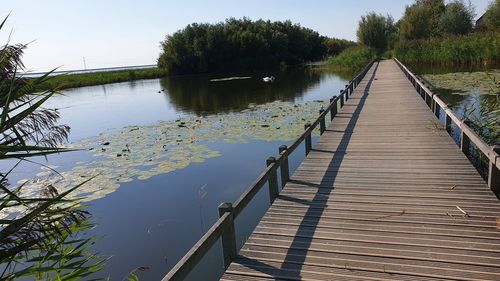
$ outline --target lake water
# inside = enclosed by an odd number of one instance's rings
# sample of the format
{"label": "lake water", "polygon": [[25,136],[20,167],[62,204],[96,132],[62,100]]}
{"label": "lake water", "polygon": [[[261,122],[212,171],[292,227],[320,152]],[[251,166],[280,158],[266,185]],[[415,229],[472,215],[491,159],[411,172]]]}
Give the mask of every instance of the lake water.
{"label": "lake water", "polygon": [[[248,73],[187,76],[135,81],[66,90],[46,103],[46,107],[59,108],[61,115],[60,123],[71,125],[70,146],[83,150],[48,157],[48,162],[66,178],[62,179],[38,165],[25,163],[8,179],[13,182],[38,176],[62,188],[94,174],[100,174],[97,178],[77,191],[77,197],[84,198],[96,226],[87,234],[99,237],[99,242],[92,250],[110,258],[105,269],[95,276],[121,280],[137,267],[148,267],[138,274],[141,280],[157,280],[164,276],[218,218],[218,205],[222,202],[234,202],[265,167],[266,157],[278,155],[278,147],[283,144],[289,144],[300,134],[306,121],[314,118],[325,104],[317,100],[327,100],[339,92],[354,74],[298,68],[269,73]],[[265,186],[236,222],[238,244],[242,244],[269,205]],[[191,276],[191,280],[215,280],[222,271],[221,253],[217,245]],[[290,159],[291,170],[295,169],[303,158],[303,148],[297,150]],[[209,79],[249,75],[250,79],[214,82]],[[277,78],[273,83],[264,83],[261,77],[273,75]],[[46,164],[43,158],[36,161]]]}
{"label": "lake water", "polygon": [[[48,157],[48,162],[66,178],[61,180],[39,165],[25,163],[8,179],[13,182],[38,176],[55,183],[58,188],[70,186],[95,174],[100,175],[75,195],[84,199],[96,225],[88,234],[101,238],[93,250],[110,259],[105,269],[95,277],[108,277],[112,280],[121,280],[137,267],[149,268],[138,273],[141,280],[157,280],[163,277],[218,218],[217,206],[222,202],[234,202],[265,167],[265,160],[270,156],[277,156],[279,145],[289,144],[299,135],[307,121],[314,119],[324,102],[339,92],[355,74],[297,68],[275,72],[185,76],[127,82],[66,90],[59,96],[50,99],[46,106],[60,109],[61,116],[60,123],[71,125],[70,146],[82,150]],[[242,244],[269,205],[265,186],[236,221],[237,241]],[[215,280],[223,272],[220,245],[216,245],[190,276],[190,280]],[[478,93],[472,89],[466,95],[456,95],[442,91],[442,98],[460,114]],[[303,158],[304,152],[302,146],[290,157],[290,166],[293,171]],[[209,80],[235,76],[252,78],[248,79],[214,82]],[[273,75],[277,78],[273,83],[264,83],[261,77]],[[2,168],[8,167],[10,163],[4,162]],[[46,163],[45,159],[37,159],[42,163]],[[434,71],[419,71],[426,74]]]}

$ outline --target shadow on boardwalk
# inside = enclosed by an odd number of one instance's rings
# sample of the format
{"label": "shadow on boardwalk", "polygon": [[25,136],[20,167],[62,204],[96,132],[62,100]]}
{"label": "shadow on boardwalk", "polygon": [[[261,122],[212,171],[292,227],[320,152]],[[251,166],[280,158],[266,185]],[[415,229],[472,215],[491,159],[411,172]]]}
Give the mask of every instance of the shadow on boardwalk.
{"label": "shadow on boardwalk", "polygon": [[308,206],[307,211],[299,226],[292,242],[287,252],[281,268],[275,268],[268,264],[255,260],[240,256],[237,258],[249,267],[265,274],[283,276],[282,274],[276,274],[284,269],[289,272],[296,272],[297,275],[286,277],[301,278],[300,272],[304,263],[307,252],[311,245],[314,234],[322,214],[325,210],[327,206],[324,199],[329,196],[333,188],[327,190],[327,192],[320,192],[319,187],[331,183],[331,178],[335,179],[339,170],[333,166],[338,167],[343,161],[347,147],[352,136],[354,128],[362,111],[372,83],[378,68],[378,63],[377,63],[371,76],[363,91],[363,96],[352,96],[351,99],[358,99],[360,100],[347,126],[345,131],[338,133],[343,133],[342,139],[336,151],[324,151],[312,149],[315,151],[334,154],[326,172],[325,173],[320,184],[316,184],[304,181],[290,180],[291,183],[295,183],[319,189],[311,201],[282,195],[279,196],[280,199]]}

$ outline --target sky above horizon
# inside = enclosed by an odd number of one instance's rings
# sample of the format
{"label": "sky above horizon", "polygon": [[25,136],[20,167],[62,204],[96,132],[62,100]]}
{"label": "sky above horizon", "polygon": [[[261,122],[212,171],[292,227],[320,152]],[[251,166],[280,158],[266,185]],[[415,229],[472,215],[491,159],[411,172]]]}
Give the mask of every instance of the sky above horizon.
{"label": "sky above horizon", "polygon": [[[411,0],[376,0],[340,1],[314,0],[310,1],[282,0],[225,1],[221,0],[206,1],[196,0],[171,1],[93,0],[80,1],[52,0],[40,1],[35,0],[9,1],[3,0],[1,18],[5,17],[10,11],[9,19],[0,34],[1,44],[6,43],[11,30],[11,43],[30,43],[23,60],[28,71],[47,71],[59,66],[61,70],[84,69],[83,58],[85,58],[87,68],[94,68],[151,64],[155,64],[160,51],[159,44],[165,37],[193,22],[214,23],[220,22],[230,17],[271,20],[290,20],[317,31],[322,35],[355,41],[358,22],[361,16],[371,11],[378,13],[392,15],[396,21],[403,15],[405,6],[415,2]],[[476,7],[476,18],[483,14],[490,0],[471,0],[472,4]]]}

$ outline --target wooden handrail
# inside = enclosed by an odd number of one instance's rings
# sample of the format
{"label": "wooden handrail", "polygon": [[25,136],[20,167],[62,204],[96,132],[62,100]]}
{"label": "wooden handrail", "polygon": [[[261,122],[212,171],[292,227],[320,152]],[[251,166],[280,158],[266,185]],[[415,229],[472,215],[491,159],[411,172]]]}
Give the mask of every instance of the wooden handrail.
{"label": "wooden handrail", "polygon": [[423,83],[404,65],[396,58],[394,58],[395,61],[419,93],[424,95],[424,99],[426,102],[429,97],[430,99],[431,109],[438,118],[441,109],[445,115],[445,126],[447,131],[451,134],[451,130],[448,129],[452,122],[460,129],[461,133],[460,142],[460,146],[464,154],[468,155],[470,148],[470,143],[473,143],[485,156],[488,160],[489,164],[488,181],[488,186],[494,191],[500,191],[500,158],[499,154],[500,150],[497,146],[490,146],[474,132],[474,130],[467,125],[467,121],[461,119],[451,110],[445,102],[444,102]]}
{"label": "wooden handrail", "polygon": [[[161,281],[174,280],[183,280],[191,271],[221,236],[224,259],[224,266],[227,268],[237,252],[234,230],[234,221],[248,204],[267,182],[270,182],[270,196],[276,196],[277,169],[281,169],[282,188],[289,178],[288,156],[306,139],[306,147],[311,145],[310,140],[313,130],[319,125],[323,134],[325,118],[329,112],[332,120],[335,117],[339,99],[341,108],[350,96],[371,67],[375,60],[373,60],[354,77],[340,94],[330,99],[330,103],[327,108],[320,110],[320,114],[314,122],[306,125],[304,132],[289,146],[279,146],[279,158],[269,157],[266,162],[266,168],[233,204],[229,203],[222,203],[219,207],[219,218],[215,223],[208,231],[169,272]],[[270,197],[271,202],[275,199]],[[308,148],[306,148],[306,155],[308,152]]]}

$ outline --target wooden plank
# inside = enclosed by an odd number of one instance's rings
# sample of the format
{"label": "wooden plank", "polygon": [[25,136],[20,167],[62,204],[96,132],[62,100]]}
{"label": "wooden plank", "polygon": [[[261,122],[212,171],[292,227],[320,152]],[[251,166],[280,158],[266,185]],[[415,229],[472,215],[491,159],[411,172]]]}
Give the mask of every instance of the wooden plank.
{"label": "wooden plank", "polygon": [[[221,280],[472,280],[500,280],[500,204],[485,182],[449,135],[394,61],[382,61],[372,67],[323,133],[304,161],[294,173],[228,269]],[[442,110],[448,111],[437,101]]]}

